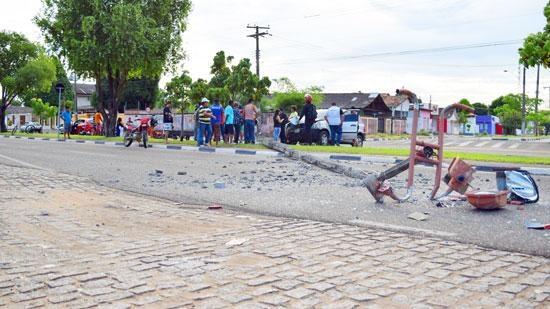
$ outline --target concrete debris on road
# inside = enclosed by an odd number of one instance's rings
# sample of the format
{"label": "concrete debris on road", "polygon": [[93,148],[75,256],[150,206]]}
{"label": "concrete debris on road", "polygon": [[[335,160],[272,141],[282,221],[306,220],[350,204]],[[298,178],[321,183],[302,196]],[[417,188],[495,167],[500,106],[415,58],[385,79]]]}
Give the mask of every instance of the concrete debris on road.
{"label": "concrete debris on road", "polygon": [[248,241],[248,239],[242,238],[235,238],[237,239],[232,239],[228,242],[225,245],[230,248],[231,247],[243,245],[244,243]]}
{"label": "concrete debris on road", "polygon": [[550,230],[550,223],[546,224],[539,223],[536,219],[532,219],[530,220],[525,220],[525,222],[524,223],[527,229],[548,230]]}
{"label": "concrete debris on road", "polygon": [[424,221],[428,219],[429,217],[428,215],[423,213],[418,212],[414,212],[410,214],[409,213],[408,218],[411,219],[418,221]]}

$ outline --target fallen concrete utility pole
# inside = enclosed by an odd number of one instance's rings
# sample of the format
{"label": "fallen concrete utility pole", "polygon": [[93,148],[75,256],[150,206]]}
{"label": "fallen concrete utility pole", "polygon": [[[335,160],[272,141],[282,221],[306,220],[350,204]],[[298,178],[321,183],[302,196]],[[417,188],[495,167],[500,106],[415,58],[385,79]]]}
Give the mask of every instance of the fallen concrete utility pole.
{"label": "fallen concrete utility pole", "polygon": [[367,179],[370,175],[375,173],[369,173],[328,160],[322,159],[307,153],[295,150],[288,147],[287,145],[270,140],[268,141],[264,141],[264,145],[267,147],[284,154],[288,158],[305,162],[333,172],[335,173],[342,174],[351,178],[363,180]]}

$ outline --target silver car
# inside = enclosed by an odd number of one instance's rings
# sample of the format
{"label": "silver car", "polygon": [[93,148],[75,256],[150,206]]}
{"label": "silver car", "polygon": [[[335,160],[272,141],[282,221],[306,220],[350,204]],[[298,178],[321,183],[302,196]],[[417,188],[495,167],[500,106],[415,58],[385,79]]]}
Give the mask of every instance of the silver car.
{"label": "silver car", "polygon": [[[359,118],[359,110],[344,110],[344,121],[342,125],[342,143],[362,147],[365,137],[365,129],[363,121]],[[312,127],[312,141],[319,145],[327,145],[331,143],[330,136],[331,136],[330,127],[324,118],[327,111],[326,109],[319,109],[317,112],[317,118]],[[286,135],[288,144],[295,144],[304,141],[303,130],[305,120],[303,117],[298,126],[288,123],[285,128]]]}
{"label": "silver car", "polygon": [[20,131],[22,132],[29,133],[42,133],[42,131],[43,129],[41,124],[37,122],[27,122],[20,127]]}

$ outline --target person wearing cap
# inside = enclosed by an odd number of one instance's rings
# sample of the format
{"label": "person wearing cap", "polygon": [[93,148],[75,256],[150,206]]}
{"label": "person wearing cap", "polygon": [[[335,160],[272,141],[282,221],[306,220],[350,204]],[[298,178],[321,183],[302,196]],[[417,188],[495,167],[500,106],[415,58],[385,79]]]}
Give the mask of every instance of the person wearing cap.
{"label": "person wearing cap", "polygon": [[210,101],[206,98],[201,99],[201,106],[198,110],[198,120],[199,126],[197,134],[197,143],[199,147],[205,145],[210,147],[210,142],[212,137],[212,133],[211,120],[216,117],[212,113],[211,109],[208,106]]}
{"label": "person wearing cap", "polygon": [[305,103],[300,114],[299,120],[305,118],[303,138],[304,144],[310,145],[312,142],[311,129],[317,118],[317,113],[315,105],[312,103],[313,99],[310,94],[306,94],[304,98],[305,99]]}

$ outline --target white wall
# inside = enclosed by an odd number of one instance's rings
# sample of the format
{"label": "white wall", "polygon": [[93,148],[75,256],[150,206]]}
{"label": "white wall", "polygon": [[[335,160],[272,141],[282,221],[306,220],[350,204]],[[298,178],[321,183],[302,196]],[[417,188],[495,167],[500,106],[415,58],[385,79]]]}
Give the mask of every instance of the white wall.
{"label": "white wall", "polygon": [[91,97],[89,96],[77,96],[77,102],[78,108],[79,110],[83,109],[90,108],[92,107],[91,102]]}
{"label": "white wall", "polygon": [[26,114],[8,114],[5,116],[5,120],[6,126],[8,123],[8,119],[13,119],[14,121],[14,122],[10,128],[14,126],[15,125],[20,126],[24,124],[25,123],[20,123],[20,116],[25,116],[25,121],[23,122],[31,122],[32,120],[32,114],[28,113],[24,113]]}

